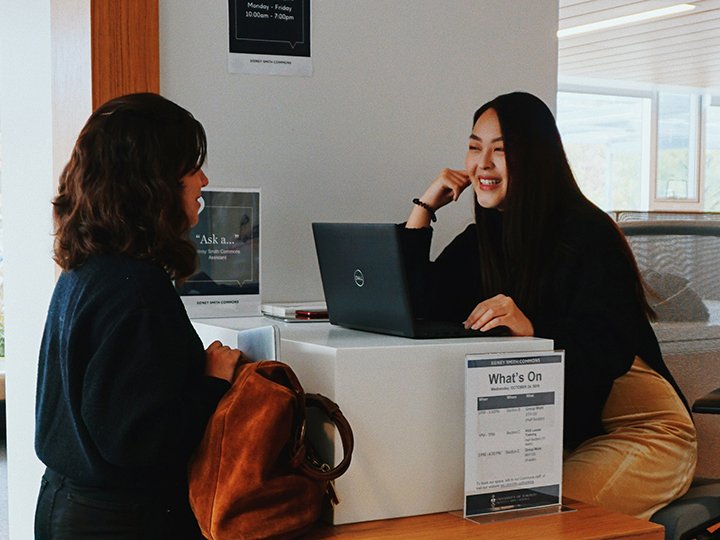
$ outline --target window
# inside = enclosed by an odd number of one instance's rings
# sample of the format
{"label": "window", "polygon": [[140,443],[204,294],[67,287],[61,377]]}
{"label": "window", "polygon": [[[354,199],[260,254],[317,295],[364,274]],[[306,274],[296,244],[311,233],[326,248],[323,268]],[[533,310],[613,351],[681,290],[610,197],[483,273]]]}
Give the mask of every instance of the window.
{"label": "window", "polygon": [[720,211],[720,97],[702,96],[699,91],[669,91],[561,86],[558,96],[557,119],[570,164],[582,190],[592,201],[605,210],[642,210]]}
{"label": "window", "polygon": [[703,165],[704,191],[704,211],[711,211],[720,212],[720,97],[712,99],[705,99],[706,104],[704,118],[704,147],[703,151],[704,155]]}
{"label": "window", "polygon": [[1,188],[2,184],[2,145],[0,141],[0,359],[4,358],[5,354],[4,314],[4,274],[3,276],[4,259],[2,229],[2,207],[2,192]]}
{"label": "window", "polygon": [[561,92],[558,95],[558,123],[568,157],[579,185],[586,196],[602,208],[609,209],[635,209],[647,207],[649,179],[648,169],[643,160],[644,149],[649,143],[649,132],[646,127],[650,117],[650,98],[640,97]]}
{"label": "window", "polygon": [[656,199],[663,200],[682,200],[697,201],[697,192],[693,165],[695,161],[692,157],[692,150],[693,116],[692,112],[693,96],[686,94],[660,93],[658,99],[657,173],[656,190]]}

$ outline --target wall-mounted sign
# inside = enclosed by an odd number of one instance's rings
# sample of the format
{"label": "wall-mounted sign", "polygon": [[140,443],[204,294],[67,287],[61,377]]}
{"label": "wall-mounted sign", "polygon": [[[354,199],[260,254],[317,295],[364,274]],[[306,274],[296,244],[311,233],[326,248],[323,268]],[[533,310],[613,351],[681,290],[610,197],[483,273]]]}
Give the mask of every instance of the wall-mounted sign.
{"label": "wall-mounted sign", "polygon": [[543,353],[480,355],[467,355],[466,360],[465,456],[465,517],[545,507],[559,509],[561,502],[563,438],[564,353],[560,351]]}
{"label": "wall-mounted sign", "polygon": [[191,276],[178,290],[191,318],[240,316],[239,315],[260,315],[260,193],[258,189],[209,188],[204,188],[198,224],[190,231],[189,237],[196,244],[199,266],[197,273]]}
{"label": "wall-mounted sign", "polygon": [[312,63],[310,51],[310,0],[229,0],[229,48],[228,69],[232,73],[308,76],[312,75]]}

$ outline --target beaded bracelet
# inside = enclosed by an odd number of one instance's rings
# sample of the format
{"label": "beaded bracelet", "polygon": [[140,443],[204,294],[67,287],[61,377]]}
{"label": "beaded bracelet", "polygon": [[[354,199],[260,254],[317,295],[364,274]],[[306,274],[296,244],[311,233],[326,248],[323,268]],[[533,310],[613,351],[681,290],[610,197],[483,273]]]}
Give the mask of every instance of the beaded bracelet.
{"label": "beaded bracelet", "polygon": [[411,201],[415,204],[423,208],[430,214],[430,218],[432,222],[436,222],[437,218],[435,212],[432,208],[432,207],[422,201],[418,198],[416,198]]}

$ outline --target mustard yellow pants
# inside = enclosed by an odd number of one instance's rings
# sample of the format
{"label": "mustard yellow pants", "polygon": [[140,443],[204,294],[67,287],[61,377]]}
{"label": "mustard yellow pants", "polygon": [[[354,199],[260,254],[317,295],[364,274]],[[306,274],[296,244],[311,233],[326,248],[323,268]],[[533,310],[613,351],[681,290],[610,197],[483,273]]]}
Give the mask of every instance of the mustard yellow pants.
{"label": "mustard yellow pants", "polygon": [[602,414],[602,420],[607,433],[584,442],[577,449],[565,456],[563,467],[563,496],[594,504],[648,520],[653,513],[686,492],[692,480],[697,460],[696,432],[688,412],[670,384],[637,356],[630,370],[615,381]]}

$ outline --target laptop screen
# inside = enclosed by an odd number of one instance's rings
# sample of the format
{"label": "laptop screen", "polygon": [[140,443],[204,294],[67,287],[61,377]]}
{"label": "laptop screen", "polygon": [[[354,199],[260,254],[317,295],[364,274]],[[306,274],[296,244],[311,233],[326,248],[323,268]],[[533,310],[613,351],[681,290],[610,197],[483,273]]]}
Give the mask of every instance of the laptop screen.
{"label": "laptop screen", "polygon": [[323,287],[331,323],[365,330],[396,333],[403,335],[412,335],[413,318],[401,249],[396,224],[341,223],[312,223]]}

